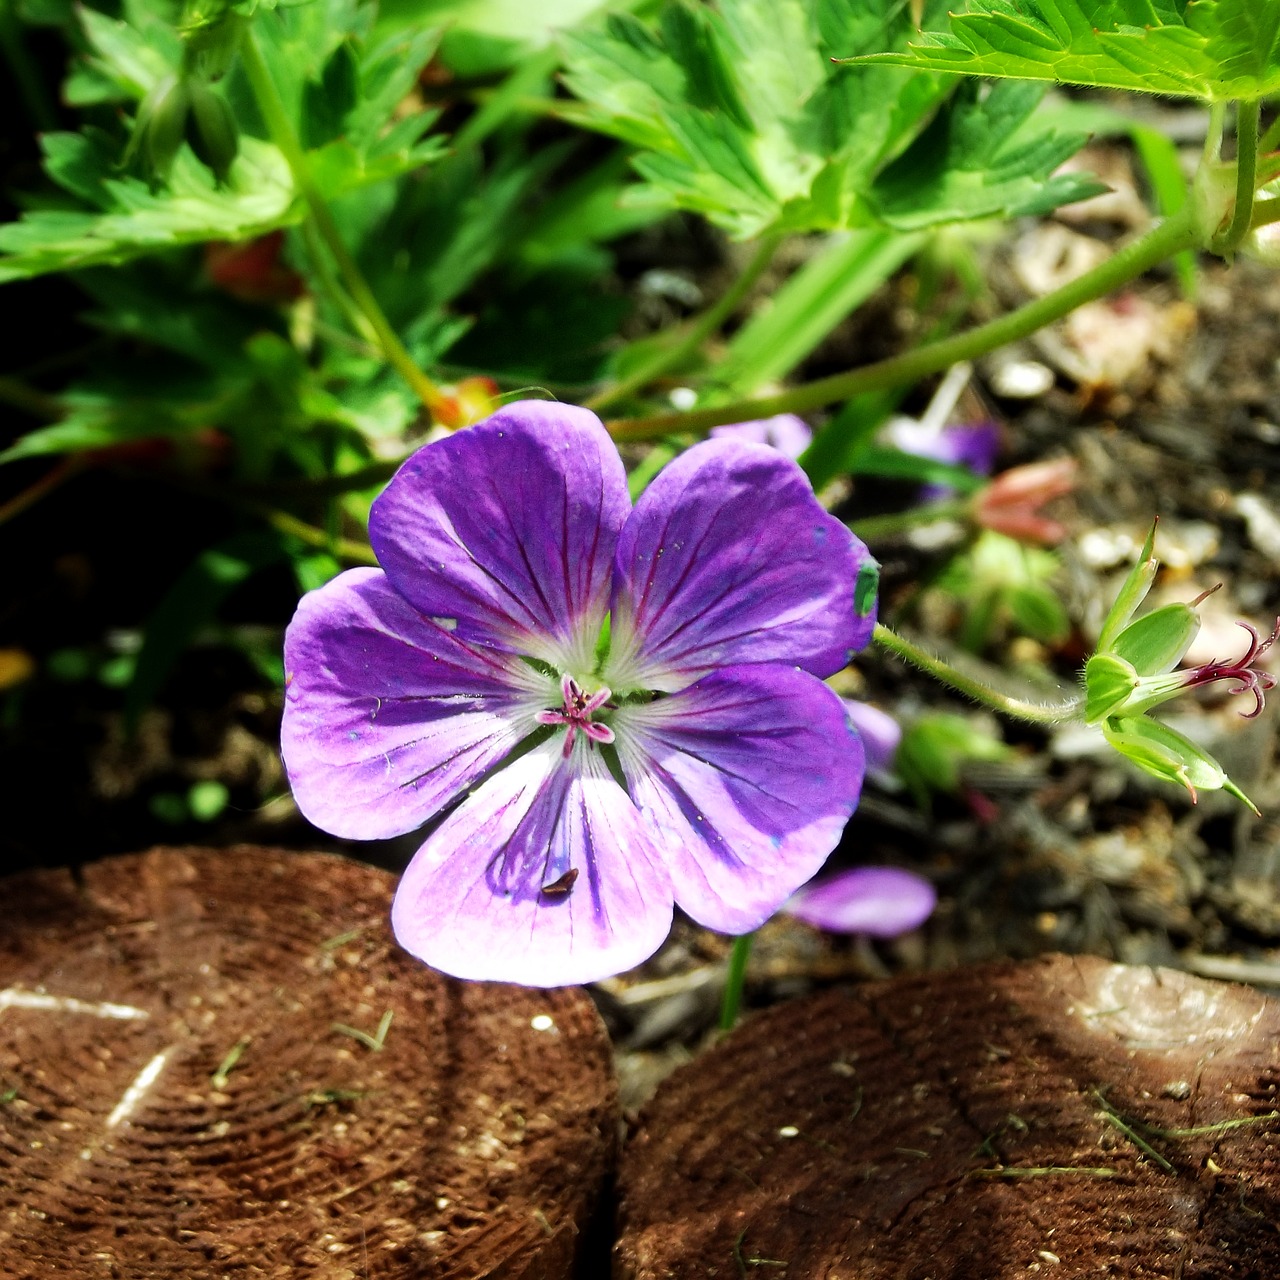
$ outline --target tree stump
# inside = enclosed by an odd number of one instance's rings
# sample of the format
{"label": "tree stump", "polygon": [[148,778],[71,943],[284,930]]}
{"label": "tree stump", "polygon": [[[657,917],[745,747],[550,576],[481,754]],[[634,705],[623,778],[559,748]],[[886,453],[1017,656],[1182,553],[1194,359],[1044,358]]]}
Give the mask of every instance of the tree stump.
{"label": "tree stump", "polygon": [[1199,980],[1179,972],[1125,967],[1089,958],[1053,957],[1025,965],[1006,964],[883,982],[786,1004],[750,1019],[716,1048],[670,1077],[643,1113],[620,1163],[621,1234],[614,1254],[619,1277],[774,1277],[778,1280],[999,1280],[1005,1277],[1155,1277],[1208,1280],[1280,1276],[1280,1114],[1280,1008],[1254,990]]}
{"label": "tree stump", "polygon": [[321,1277],[330,1280],[491,1277],[558,1280],[569,1273],[614,1155],[616,1104],[609,1040],[586,994],[455,982],[425,968],[395,947],[387,923],[393,877],[335,857],[240,847],[229,851],[163,850],[91,864],[79,886],[67,872],[34,872],[0,881],[0,1275],[6,1278]]}

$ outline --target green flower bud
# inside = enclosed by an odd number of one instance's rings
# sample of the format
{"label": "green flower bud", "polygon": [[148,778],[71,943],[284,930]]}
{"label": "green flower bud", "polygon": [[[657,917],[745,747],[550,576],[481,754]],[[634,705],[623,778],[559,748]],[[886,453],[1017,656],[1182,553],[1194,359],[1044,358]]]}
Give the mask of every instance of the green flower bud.
{"label": "green flower bud", "polygon": [[1200,790],[1226,790],[1258,813],[1257,807],[1229,778],[1216,760],[1189,739],[1163,723],[1144,717],[1113,717],[1103,722],[1103,734],[1109,744],[1141,770],[1163,780],[1180,784],[1188,789],[1194,803]]}
{"label": "green flower bud", "polygon": [[166,173],[184,139],[190,105],[190,95],[186,81],[170,73],[157,81],[139,106],[130,143],[125,155],[126,163],[140,153],[151,173],[159,175]]}
{"label": "green flower bud", "polygon": [[1131,570],[1103,624],[1099,637],[1098,648],[1099,652],[1110,650],[1115,640],[1128,623],[1148,593],[1156,575],[1158,564],[1153,552],[1156,526],[1153,522],[1138,561]]}
{"label": "green flower bud", "polygon": [[192,130],[191,137],[192,145],[198,157],[211,168],[220,181],[225,180],[238,151],[238,132],[230,108],[223,97],[205,84],[196,81],[191,84],[190,94]]}

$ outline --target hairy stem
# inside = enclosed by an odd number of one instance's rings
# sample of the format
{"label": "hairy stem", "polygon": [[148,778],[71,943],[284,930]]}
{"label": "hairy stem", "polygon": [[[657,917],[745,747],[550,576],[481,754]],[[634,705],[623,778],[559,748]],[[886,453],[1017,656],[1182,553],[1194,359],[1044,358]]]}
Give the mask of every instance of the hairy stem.
{"label": "hairy stem", "polygon": [[729,1031],[734,1027],[738,1019],[745,982],[747,966],[754,934],[748,933],[736,937],[733,942],[722,1000],[719,1026],[722,1031]]}
{"label": "hairy stem", "polygon": [[772,260],[784,237],[776,233],[763,239],[739,276],[720,299],[700,315],[691,320],[683,334],[672,345],[657,352],[622,379],[585,402],[588,408],[598,410],[625,398],[644,387],[669,368],[677,367],[689,356],[732,315]]}
{"label": "hairy stem", "polygon": [[1008,717],[1038,724],[1057,724],[1075,719],[1083,706],[1083,698],[1079,695],[1054,703],[1030,701],[1003,693],[964,673],[878,622],[874,630],[873,639],[894,654],[929,674],[945,685]]}
{"label": "hairy stem", "polygon": [[1048,295],[976,328],[876,363],[797,386],[777,394],[692,410],[610,421],[608,427],[617,441],[647,440],[681,432],[704,432],[713,426],[768,417],[781,413],[811,410],[867,392],[905,385],[964,360],[971,360],[1031,334],[1066,315],[1079,306],[1111,292],[1182,250],[1198,246],[1190,204],[1096,267]]}
{"label": "hairy stem", "polygon": [[250,25],[240,46],[242,63],[256,101],[273,141],[283,154],[296,184],[308,208],[309,216],[335,263],[351,299],[367,321],[386,359],[404,378],[434,418],[445,399],[432,380],[419,369],[393,329],[354,258],[343,241],[337,225],[311,174],[308,160],[258,46],[254,31]]}

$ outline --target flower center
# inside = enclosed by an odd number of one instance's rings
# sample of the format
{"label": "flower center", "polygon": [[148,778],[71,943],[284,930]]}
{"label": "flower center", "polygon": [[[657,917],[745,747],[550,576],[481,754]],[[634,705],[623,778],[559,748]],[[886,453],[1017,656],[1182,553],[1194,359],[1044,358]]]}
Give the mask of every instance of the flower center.
{"label": "flower center", "polygon": [[563,751],[565,759],[570,755],[576,735],[580,730],[591,742],[605,744],[613,743],[616,737],[610,726],[592,721],[592,715],[607,704],[611,696],[611,689],[603,687],[588,695],[572,677],[566,674],[561,677],[562,708],[558,710],[550,709],[540,711],[535,715],[538,722],[545,725],[565,725],[567,729]]}

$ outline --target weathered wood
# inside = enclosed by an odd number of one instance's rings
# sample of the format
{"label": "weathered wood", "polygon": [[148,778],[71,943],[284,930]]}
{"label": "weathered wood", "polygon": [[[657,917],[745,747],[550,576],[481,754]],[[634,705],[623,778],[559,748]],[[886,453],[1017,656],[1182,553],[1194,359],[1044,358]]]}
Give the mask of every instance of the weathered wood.
{"label": "weathered wood", "polygon": [[80,887],[64,872],[39,872],[0,881],[0,1273],[3,1277],[324,1277],[328,1280],[498,1276],[558,1280],[568,1273],[613,1157],[616,1105],[608,1039],[589,999],[580,991],[549,992],[448,981],[398,950],[386,925],[393,878],[383,872],[333,857],[241,848],[229,851],[165,850],[91,864]]}
{"label": "weathered wood", "polygon": [[[643,1114],[620,1165],[621,1233],[615,1254],[617,1275],[632,1278],[711,1276],[841,1280],[998,1280],[1005,1277],[1161,1277],[1202,1280],[1280,1276],[1280,1119],[1259,1119],[1280,1110],[1280,1006],[1250,989],[1207,982],[1178,972],[1124,967],[1086,958],[1053,957],[1023,965],[1004,964],[873,984],[780,1006],[747,1021],[726,1041],[667,1080]],[[1192,1135],[1168,1132],[1228,1125]]]}

